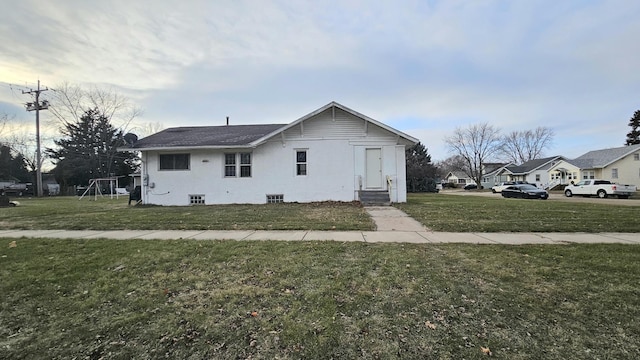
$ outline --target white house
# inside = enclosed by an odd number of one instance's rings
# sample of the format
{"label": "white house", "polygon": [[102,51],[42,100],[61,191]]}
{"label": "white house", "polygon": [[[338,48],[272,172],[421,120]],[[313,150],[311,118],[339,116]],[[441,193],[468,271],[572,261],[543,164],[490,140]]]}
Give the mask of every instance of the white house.
{"label": "white house", "polygon": [[618,183],[640,186],[640,144],[627,146],[590,151],[573,160],[564,159],[548,169],[553,184],[567,184],[573,181],[577,182],[584,179],[603,179]]}
{"label": "white house", "polygon": [[384,192],[392,202],[406,202],[406,178],[405,147],[418,143],[417,139],[335,102],[332,102],[288,124],[236,125],[170,128],[142,139],[121,151],[137,151],[141,152],[142,204],[172,205],[287,202],[349,201],[359,200],[369,192]]}
{"label": "white house", "polygon": [[507,181],[524,181],[542,188],[548,188],[552,187],[553,183],[548,170],[566,158],[559,156],[553,156],[551,157],[531,160],[517,166],[511,165],[506,167],[502,170],[500,175],[507,175]]}

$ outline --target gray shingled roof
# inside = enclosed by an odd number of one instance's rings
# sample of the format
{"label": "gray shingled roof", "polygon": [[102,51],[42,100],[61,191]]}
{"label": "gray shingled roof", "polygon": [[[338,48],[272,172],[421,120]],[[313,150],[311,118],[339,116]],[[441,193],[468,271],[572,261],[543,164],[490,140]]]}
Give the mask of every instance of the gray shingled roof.
{"label": "gray shingled roof", "polygon": [[516,166],[508,166],[507,169],[513,174],[526,174],[537,169],[541,169],[545,165],[553,160],[559,158],[563,158],[560,156],[555,156],[551,157],[531,160],[520,165]]}
{"label": "gray shingled roof", "polygon": [[188,147],[228,147],[246,146],[255,141],[285,126],[284,124],[262,124],[260,125],[245,125],[211,126],[183,127],[169,128],[139,140],[132,147],[132,149],[159,148]]}
{"label": "gray shingled roof", "polygon": [[629,154],[640,150],[640,144],[636,145],[626,146],[621,147],[598,150],[588,152],[575,159],[568,161],[572,164],[581,169],[602,168],[623,157]]}

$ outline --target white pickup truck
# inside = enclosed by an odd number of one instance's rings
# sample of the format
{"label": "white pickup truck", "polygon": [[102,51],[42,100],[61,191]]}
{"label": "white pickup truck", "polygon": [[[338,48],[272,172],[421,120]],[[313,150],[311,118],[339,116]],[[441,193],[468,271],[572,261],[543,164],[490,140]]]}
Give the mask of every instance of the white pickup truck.
{"label": "white pickup truck", "polygon": [[625,199],[632,195],[636,192],[636,185],[624,185],[613,183],[607,180],[592,179],[588,180],[583,180],[575,184],[566,185],[564,192],[565,196],[570,197],[574,195],[589,196],[597,196],[600,198],[605,198],[610,195],[614,195],[621,199]]}

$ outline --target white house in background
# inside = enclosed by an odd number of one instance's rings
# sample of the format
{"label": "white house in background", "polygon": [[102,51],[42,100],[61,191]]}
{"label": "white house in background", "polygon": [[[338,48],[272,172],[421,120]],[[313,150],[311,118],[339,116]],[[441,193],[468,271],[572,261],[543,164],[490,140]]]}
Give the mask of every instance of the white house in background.
{"label": "white house in background", "polygon": [[465,172],[461,171],[452,171],[447,174],[445,178],[446,182],[452,184],[456,184],[460,186],[463,186],[469,183],[473,183],[473,181]]}
{"label": "white house in background", "polygon": [[418,143],[417,139],[335,102],[332,102],[288,124],[237,125],[169,128],[140,140],[120,151],[137,151],[141,152],[142,204],[176,205],[288,202],[349,201],[359,200],[368,192],[387,192],[391,202],[406,202],[406,178],[405,147]]}
{"label": "white house in background", "polygon": [[506,166],[498,170],[498,172],[494,175],[496,179],[501,179],[493,185],[497,185],[499,182],[506,181],[525,181],[538,187],[543,188],[549,188],[551,182],[550,175],[548,170],[559,162],[565,158],[561,156],[555,156],[546,158],[530,160],[518,166],[511,164]]}
{"label": "white house in background", "polygon": [[640,186],[640,145],[635,145],[590,151],[573,160],[563,160],[557,163],[548,170],[553,185],[569,184],[572,181],[577,182],[584,179],[600,179],[609,180],[616,183],[636,185]]}

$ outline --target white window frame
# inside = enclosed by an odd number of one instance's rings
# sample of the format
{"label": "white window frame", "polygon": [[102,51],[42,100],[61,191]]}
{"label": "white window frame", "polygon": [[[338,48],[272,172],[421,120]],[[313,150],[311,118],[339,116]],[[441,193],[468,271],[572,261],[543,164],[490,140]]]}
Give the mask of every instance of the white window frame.
{"label": "white window frame", "polygon": [[618,179],[618,168],[612,168],[611,171],[611,178],[614,179]]}
{"label": "white window frame", "polygon": [[[252,178],[252,173],[253,159],[252,152],[239,152],[237,153],[224,153],[223,166],[223,176],[226,178]],[[246,172],[248,168],[248,175]],[[229,161],[233,159],[233,162]]]}
{"label": "white window frame", "polygon": [[[295,167],[294,172],[296,176],[302,176],[300,177],[308,176],[309,153],[308,149],[302,148],[300,149],[294,149],[294,155]],[[299,161],[298,155],[299,153],[303,153],[305,154],[304,159],[304,161]],[[304,173],[301,173],[300,168],[303,164],[304,168]]]}

